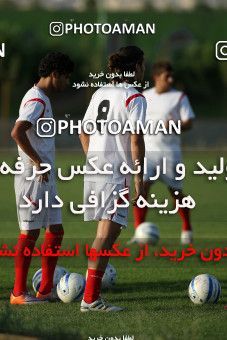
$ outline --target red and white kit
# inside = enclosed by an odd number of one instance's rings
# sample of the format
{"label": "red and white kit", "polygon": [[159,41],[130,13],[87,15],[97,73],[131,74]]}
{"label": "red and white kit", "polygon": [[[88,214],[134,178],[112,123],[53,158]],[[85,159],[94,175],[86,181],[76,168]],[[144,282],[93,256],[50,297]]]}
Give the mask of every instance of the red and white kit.
{"label": "red and white kit", "polygon": [[[156,175],[156,166],[160,165],[162,171],[163,157],[166,157],[167,165],[167,171],[165,175],[161,174],[160,179],[168,186],[175,189],[182,189],[182,182],[175,180],[176,172],[176,164],[182,161],[181,144],[181,136],[174,133],[166,135],[161,132],[157,134],[148,134],[144,135],[147,163],[148,170],[146,175],[144,175],[144,181],[149,181],[149,177]],[[177,120],[186,121],[189,119],[193,119],[195,116],[190,104],[187,96],[180,91],[173,89],[163,93],[157,93],[155,87],[144,91],[143,94],[147,101],[147,111],[146,120],[152,120],[155,127],[159,121],[167,122],[168,120],[179,121]]]}
{"label": "red and white kit", "polygon": [[[113,191],[118,191],[130,186],[130,175],[122,175],[119,170],[122,163],[125,162],[132,167],[131,148],[131,143],[130,132],[114,134],[110,134],[107,130],[103,135],[98,130],[90,136],[89,151],[88,149],[87,159],[98,157],[96,164],[99,169],[103,169],[103,164],[108,163],[112,164],[112,174],[105,175],[101,174],[84,175],[84,204],[88,203],[88,197],[93,190],[98,198],[103,190],[106,198],[105,207],[87,208],[84,215],[85,221],[107,219],[111,220],[124,226],[127,226],[128,208],[121,208],[111,215],[106,212],[114,207],[114,198]],[[85,115],[83,121],[91,120],[95,121],[103,119],[109,122],[113,120],[120,122],[121,126],[125,126],[126,121],[130,120],[131,126],[136,126],[136,122],[141,121],[144,125],[146,110],[146,101],[143,95],[138,92],[135,88],[131,87],[127,88],[129,84],[123,83],[121,87],[116,86],[110,87],[103,87],[97,90],[93,95]]]}
{"label": "red and white kit", "polygon": [[[29,121],[33,125],[26,132],[28,138],[32,146],[40,157],[43,163],[47,163],[51,165],[51,169],[49,177],[49,182],[40,183],[37,176],[34,180],[26,180],[26,177],[31,175],[33,163],[26,153],[25,154],[18,145],[18,151],[25,167],[25,172],[21,175],[15,175],[15,192],[16,196],[17,212],[19,224],[21,230],[27,230],[38,229],[50,225],[62,223],[61,210],[60,208],[51,208],[52,204],[56,203],[55,196],[57,193],[54,168],[55,158],[55,137],[41,137],[37,135],[37,122],[39,118],[52,118],[53,116],[51,105],[49,99],[42,90],[35,86],[27,92],[22,100],[17,121]],[[45,191],[48,191],[49,201],[48,208],[43,207],[41,212],[38,214],[32,214],[32,211],[37,209],[39,199],[42,199],[44,204]],[[26,203],[23,198],[24,194],[32,203],[30,208],[20,208],[19,205]]]}

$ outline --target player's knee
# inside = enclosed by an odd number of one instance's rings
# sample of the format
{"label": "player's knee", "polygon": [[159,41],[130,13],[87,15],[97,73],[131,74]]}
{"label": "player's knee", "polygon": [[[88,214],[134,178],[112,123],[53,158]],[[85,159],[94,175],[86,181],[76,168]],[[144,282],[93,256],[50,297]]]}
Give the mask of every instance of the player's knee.
{"label": "player's knee", "polygon": [[101,248],[107,249],[111,249],[114,242],[114,239],[112,237],[106,236],[101,239],[100,240],[100,244]]}
{"label": "player's knee", "polygon": [[112,247],[113,244],[116,240],[120,234],[121,230],[119,229],[120,230],[116,230],[113,232],[102,235],[102,239],[104,244],[109,245],[107,246]]}
{"label": "player's knee", "polygon": [[64,230],[62,224],[58,224],[54,225],[51,225],[45,230],[51,233],[61,234],[63,236],[64,234]]}
{"label": "player's knee", "polygon": [[174,200],[175,199],[181,200],[185,197],[182,191],[178,189],[169,188],[170,193]]}
{"label": "player's knee", "polygon": [[120,235],[121,231],[121,225],[117,223],[114,222],[112,226],[112,228],[102,228],[102,230],[97,232],[97,237],[100,238],[107,240],[114,240]]}
{"label": "player's knee", "polygon": [[34,229],[36,230],[29,230],[23,231],[20,233],[26,235],[30,237],[36,241],[38,239],[40,232],[40,230],[38,229]]}
{"label": "player's knee", "polygon": [[148,182],[144,182],[144,194],[145,198],[147,198],[150,190],[151,184]]}

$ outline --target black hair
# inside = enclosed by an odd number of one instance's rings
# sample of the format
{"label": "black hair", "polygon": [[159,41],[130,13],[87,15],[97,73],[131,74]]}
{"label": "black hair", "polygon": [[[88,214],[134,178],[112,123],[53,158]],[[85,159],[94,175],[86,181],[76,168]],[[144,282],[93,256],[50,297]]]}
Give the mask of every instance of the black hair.
{"label": "black hair", "polygon": [[173,68],[170,62],[168,61],[161,61],[154,63],[152,67],[152,77],[155,77],[153,76],[159,75],[164,72],[173,72]]}
{"label": "black hair", "polygon": [[53,71],[57,71],[60,75],[64,74],[66,75],[72,73],[74,68],[74,63],[69,57],[69,56],[60,52],[51,52],[41,59],[39,66],[39,70],[38,72],[40,77],[48,77]]}
{"label": "black hair", "polygon": [[144,52],[139,48],[135,46],[127,46],[121,48],[116,52],[114,54],[110,55],[108,62],[108,67],[111,73],[112,72],[127,72],[127,71],[131,72],[135,71],[137,63],[142,65],[142,64],[144,57]]}

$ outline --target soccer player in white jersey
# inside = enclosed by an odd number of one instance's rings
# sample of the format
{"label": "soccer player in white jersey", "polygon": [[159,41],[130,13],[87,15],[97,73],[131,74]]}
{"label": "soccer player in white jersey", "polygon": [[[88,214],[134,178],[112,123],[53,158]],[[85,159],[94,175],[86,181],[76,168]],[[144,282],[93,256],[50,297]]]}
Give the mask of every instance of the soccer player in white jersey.
{"label": "soccer player in white jersey", "polygon": [[[98,224],[96,236],[92,246],[98,252],[103,249],[110,250],[113,244],[119,235],[122,228],[127,226],[127,222],[128,208],[118,208],[112,215],[107,212],[114,207],[114,199],[119,196],[119,191],[130,186],[130,176],[121,174],[119,170],[121,165],[124,161],[132,166],[137,159],[142,168],[140,173],[134,177],[135,195],[135,201],[143,192],[143,177],[144,143],[142,132],[133,130],[133,133],[128,132],[111,135],[107,130],[103,135],[98,131],[90,135],[83,132],[80,136],[83,149],[88,159],[97,156],[98,159],[96,164],[100,170],[106,162],[112,165],[113,174],[99,175],[85,175],[84,180],[84,202],[88,204],[88,198],[91,193],[94,193],[98,199],[103,191],[105,198],[105,206],[99,205],[95,208],[86,208],[84,219],[87,221],[97,220]],[[122,48],[109,57],[109,68],[110,72],[122,74],[125,72],[135,72],[135,78],[124,77],[115,79],[111,87],[105,86],[97,90],[93,95],[84,117],[84,122],[88,120],[107,120],[107,122],[114,120],[121,122],[121,126],[124,126],[125,122],[129,120],[133,126],[139,120],[144,124],[145,120],[146,106],[146,101],[142,95],[129,83],[135,80],[142,80],[144,72],[144,58],[143,53],[138,47],[132,46]],[[95,311],[116,312],[123,309],[120,307],[112,306],[105,303],[100,296],[101,283],[109,258],[100,255],[96,261],[92,261],[88,260],[87,280],[83,299],[81,305],[81,312]],[[116,197],[113,192],[117,192]]]}
{"label": "soccer player in white jersey", "polygon": [[[153,65],[152,75],[154,83],[154,87],[146,90],[143,93],[147,101],[147,120],[152,120],[155,126],[161,119],[167,128],[170,120],[176,121],[180,120],[181,124],[181,132],[191,128],[193,120],[195,116],[192,109],[187,96],[183,92],[179,91],[172,87],[173,83],[173,71],[170,62],[159,62]],[[182,161],[181,142],[180,136],[174,133],[166,135],[160,132],[156,135],[147,134],[144,136],[145,144],[145,157],[147,158],[148,172],[144,177],[144,184],[145,196],[147,197],[151,186],[154,182],[148,179],[156,174],[156,166],[160,164],[162,173],[162,159],[166,156],[167,166],[167,174],[161,174],[160,179],[166,184],[173,199],[177,199],[181,200],[184,196],[182,189],[182,181],[176,180],[176,164]],[[179,214],[182,220],[181,244],[188,244],[192,242],[192,228],[190,220],[190,210],[186,208],[179,208]],[[134,213],[135,228],[145,221],[147,208],[139,208],[135,205]],[[175,195],[175,191],[180,194]]]}
{"label": "soccer player in white jersey", "polygon": [[[10,297],[10,304],[29,304],[47,301],[51,298],[51,292],[53,284],[53,276],[57,261],[57,256],[45,256],[45,251],[48,247],[54,255],[60,246],[63,236],[63,232],[61,212],[60,208],[56,209],[51,208],[51,204],[55,203],[56,188],[54,167],[55,151],[55,141],[54,137],[42,137],[37,134],[38,125],[37,122],[41,117],[49,119],[53,117],[51,105],[49,98],[52,92],[61,91],[65,89],[69,82],[69,77],[73,70],[73,63],[68,56],[59,52],[53,52],[46,55],[41,61],[39,67],[39,72],[40,80],[27,92],[22,100],[19,112],[19,116],[16,122],[11,134],[17,145],[19,154],[24,164],[25,170],[23,174],[15,176],[15,190],[18,220],[20,229],[20,233],[17,245],[17,254],[15,258],[15,281],[13,290]],[[42,258],[42,280],[36,297],[31,296],[27,291],[27,276],[31,260],[31,255],[42,227],[45,227],[45,237],[42,246],[43,253]],[[50,172],[38,175],[32,180],[25,179],[32,174],[33,165],[38,170],[42,170],[41,162],[50,164],[51,168]],[[32,210],[36,210],[38,205],[39,199],[42,199],[43,207],[39,214],[32,214]],[[25,203],[23,198],[24,194],[31,203],[31,208],[21,208],[20,205]],[[44,208],[44,197],[47,190],[49,197],[49,208]],[[26,248],[27,254],[23,254]],[[39,132],[43,132],[41,128]]]}

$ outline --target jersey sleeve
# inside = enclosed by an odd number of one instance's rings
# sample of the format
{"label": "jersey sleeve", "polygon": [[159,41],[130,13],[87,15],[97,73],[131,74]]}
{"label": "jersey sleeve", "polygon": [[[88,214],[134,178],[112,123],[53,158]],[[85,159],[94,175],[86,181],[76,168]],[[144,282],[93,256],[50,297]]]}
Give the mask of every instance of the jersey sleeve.
{"label": "jersey sleeve", "polygon": [[136,128],[136,125],[137,121],[141,121],[141,123],[144,127],[145,123],[146,115],[147,103],[145,98],[142,94],[138,93],[129,97],[126,101],[126,107],[128,111],[129,115],[129,119],[133,127]]}
{"label": "jersey sleeve", "polygon": [[185,95],[184,94],[180,100],[179,105],[179,109],[180,117],[182,121],[186,121],[190,119],[194,119],[195,117],[195,115],[189,101],[188,97]]}
{"label": "jersey sleeve", "polygon": [[[94,115],[94,93],[91,99],[85,114],[82,121],[82,127],[84,123],[85,122],[89,120],[95,121],[93,120],[95,120]],[[88,123],[88,125],[86,127],[87,130],[91,130]]]}
{"label": "jersey sleeve", "polygon": [[82,123],[88,120],[94,120],[94,94],[91,99],[85,114],[83,119]]}
{"label": "jersey sleeve", "polygon": [[22,105],[20,109],[20,113],[18,118],[17,121],[29,121],[32,125],[36,125],[35,124],[38,119],[43,117],[45,110],[45,106],[46,106],[45,102],[41,99],[37,98],[38,99],[33,99],[29,100]]}

